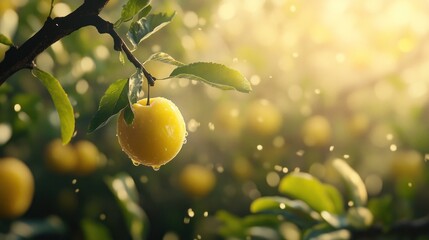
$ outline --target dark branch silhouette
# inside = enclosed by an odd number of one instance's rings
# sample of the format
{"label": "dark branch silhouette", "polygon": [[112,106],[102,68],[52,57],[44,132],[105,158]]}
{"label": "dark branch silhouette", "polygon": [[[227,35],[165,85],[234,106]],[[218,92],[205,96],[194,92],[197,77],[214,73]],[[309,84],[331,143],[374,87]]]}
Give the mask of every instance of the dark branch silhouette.
{"label": "dark branch silhouette", "polygon": [[97,29],[99,33],[107,33],[114,39],[114,49],[118,51],[123,51],[132,64],[137,68],[143,69],[145,76],[148,80],[149,84],[154,85],[154,78],[145,70],[140,62],[134,56],[121,38],[113,28],[113,24],[103,19],[98,15],[109,0],[86,0],[83,4],[70,14],[64,17],[58,17],[53,19],[48,17],[43,26],[39,31],[20,46],[13,46],[6,52],[3,60],[0,64],[0,86],[11,76],[15,73],[23,69],[30,69],[35,66],[34,61],[37,56],[57,41],[74,32],[86,26],[93,26]]}

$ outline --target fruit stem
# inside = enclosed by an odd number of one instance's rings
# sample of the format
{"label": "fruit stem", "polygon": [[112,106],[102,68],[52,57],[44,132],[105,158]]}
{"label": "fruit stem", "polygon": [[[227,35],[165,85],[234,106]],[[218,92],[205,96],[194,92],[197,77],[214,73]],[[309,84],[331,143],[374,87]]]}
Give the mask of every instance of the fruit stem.
{"label": "fruit stem", "polygon": [[147,81],[147,101],[146,105],[149,106],[150,104],[150,89],[151,85],[149,81]]}

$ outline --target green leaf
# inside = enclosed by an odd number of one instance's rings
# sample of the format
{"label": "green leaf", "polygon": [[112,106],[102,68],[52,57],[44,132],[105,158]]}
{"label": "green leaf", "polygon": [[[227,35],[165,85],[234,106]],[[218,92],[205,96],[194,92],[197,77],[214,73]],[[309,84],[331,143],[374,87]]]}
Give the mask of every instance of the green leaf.
{"label": "green leaf", "polygon": [[133,17],[141,11],[145,9],[150,3],[150,0],[129,0],[126,4],[122,6],[121,17],[115,22],[114,26],[117,27],[124,22],[130,21]]}
{"label": "green leaf", "polygon": [[127,124],[131,124],[132,123],[134,118],[134,114],[133,111],[132,111],[130,106],[128,105],[124,110],[124,118]]}
{"label": "green leaf", "polygon": [[89,132],[92,132],[104,126],[108,122],[110,118],[116,114],[122,109],[128,106],[128,95],[129,90],[128,85],[128,79],[119,79],[112,83],[108,88],[101,99],[98,109],[91,121],[89,127]]}
{"label": "green leaf", "polygon": [[368,198],[366,189],[365,185],[360,177],[357,172],[350,167],[344,160],[340,159],[335,159],[332,163],[335,169],[339,174],[342,178],[346,186],[351,199],[353,202],[353,206],[358,207],[365,206],[367,202],[367,198]]}
{"label": "green leaf", "polygon": [[139,100],[143,82],[144,74],[143,70],[140,68],[138,68],[136,72],[131,76],[130,77],[128,82],[129,84],[128,98],[130,107],[131,106]]}
{"label": "green leaf", "polygon": [[165,26],[170,23],[175,14],[175,11],[171,14],[163,13],[151,14],[137,21],[132,23],[129,30],[127,34],[128,39],[130,40],[134,47],[135,47],[142,41],[161,29]]}
{"label": "green leaf", "polygon": [[106,184],[114,195],[121,209],[126,222],[127,227],[130,234],[133,240],[141,240],[145,239],[149,229],[149,223],[146,215],[144,211],[138,204],[139,199],[137,190],[135,184],[134,180],[128,174],[124,173],[120,173],[113,177],[106,177],[105,180]]}
{"label": "green leaf", "polygon": [[[216,217],[222,224],[219,229],[218,233],[226,238],[234,237],[240,239],[246,239],[246,235],[247,236],[251,235],[256,237],[257,233],[261,233],[259,230],[265,229],[261,231],[267,233],[273,233],[273,229],[276,229],[282,223],[279,219],[277,215],[265,214],[261,214],[249,215],[243,218],[240,218],[228,212],[222,210],[216,213]],[[278,239],[277,238],[267,238],[270,239]],[[261,239],[259,238],[252,238],[253,239]],[[262,239],[267,239],[266,237]],[[257,229],[257,231],[253,231]]]}
{"label": "green leaf", "polygon": [[229,68],[222,64],[202,62],[198,62],[187,65],[177,67],[171,74],[169,78],[185,78],[187,79],[201,81],[215,87],[225,90],[234,90],[247,93],[252,91],[251,86],[249,82],[241,73],[236,70]]}
{"label": "green leaf", "polygon": [[368,208],[372,213],[374,216],[374,222],[376,222],[381,225],[384,229],[388,229],[394,222],[396,218],[395,217],[395,213],[391,210],[394,208],[394,204],[393,197],[389,195],[384,195],[386,196],[375,197],[377,198],[371,198],[368,203]]}
{"label": "green leaf", "polygon": [[222,223],[218,231],[219,234],[226,238],[229,237],[234,237],[241,238],[241,239],[245,237],[245,231],[244,227],[240,218],[226,211],[222,210],[221,210],[216,213],[216,218]]}
{"label": "green leaf", "polygon": [[338,190],[338,189],[333,186],[329,184],[324,184],[324,187],[326,192],[330,198],[333,204],[335,209],[334,212],[335,213],[339,214],[344,212],[344,201],[342,196]]}
{"label": "green leaf", "polygon": [[186,65],[176,60],[172,57],[166,53],[162,52],[158,52],[150,56],[145,62],[145,63],[151,61],[157,61],[172,65],[177,66],[182,66]]}
{"label": "green leaf", "polygon": [[351,207],[350,209],[349,207],[347,214],[347,218],[346,218],[349,225],[356,229],[363,229],[367,228],[372,225],[374,218],[373,214],[372,213],[368,208],[364,207]]}
{"label": "green leaf", "polygon": [[325,189],[324,184],[310,174],[301,172],[292,172],[284,177],[281,181],[279,187],[279,191],[282,193],[305,202],[312,208],[318,212],[325,211],[336,213],[336,208],[330,196]]}
{"label": "green leaf", "polygon": [[138,15],[137,19],[140,19],[147,16],[150,12],[152,10],[152,6],[151,5],[147,5],[146,7],[142,9]]}
{"label": "green leaf", "polygon": [[308,230],[304,233],[303,240],[322,240],[329,239],[342,240],[346,240],[351,239],[351,234],[348,230],[344,229],[337,230],[333,228],[329,225],[325,223],[324,223],[317,225],[312,228]]}
{"label": "green leaf", "polygon": [[107,240],[112,240],[112,238],[107,227],[102,224],[90,219],[84,219],[80,221],[81,229],[83,230],[84,238],[86,240],[96,240],[100,239]]}
{"label": "green leaf", "polygon": [[8,46],[13,46],[13,43],[9,38],[2,34],[0,34],[0,43]]}
{"label": "green leaf", "polygon": [[284,197],[274,196],[268,196],[259,198],[253,201],[250,207],[251,213],[269,213],[275,215],[282,215],[286,217],[286,219],[294,223],[303,227],[309,227],[321,220],[320,215],[312,209],[304,202],[300,200],[292,200]]}
{"label": "green leaf", "polygon": [[75,127],[75,121],[73,109],[71,104],[66,94],[59,81],[54,77],[52,75],[37,68],[34,68],[32,71],[33,75],[39,79],[49,92],[59,115],[60,122],[61,126],[61,132],[62,140],[63,144],[67,144],[71,139],[73,135]]}

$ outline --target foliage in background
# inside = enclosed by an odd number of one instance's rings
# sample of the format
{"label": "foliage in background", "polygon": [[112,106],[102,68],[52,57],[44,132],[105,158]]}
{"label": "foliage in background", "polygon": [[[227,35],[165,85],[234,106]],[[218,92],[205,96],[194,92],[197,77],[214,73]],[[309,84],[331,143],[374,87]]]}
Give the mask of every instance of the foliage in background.
{"label": "foliage in background", "polygon": [[[296,195],[285,195],[278,190],[282,179],[297,172],[310,174],[324,186],[333,185],[344,200],[342,217],[347,211],[350,194],[331,169],[330,159],[342,158],[358,172],[365,185],[369,200],[366,206],[374,217],[370,227],[359,230],[350,226],[345,229],[335,228],[324,220],[308,219],[309,224],[324,223],[328,232],[365,238],[364,232],[374,233],[370,239],[393,239],[402,237],[400,230],[384,237],[393,228],[423,224],[428,212],[427,182],[429,178],[427,161],[429,152],[427,74],[428,55],[427,40],[429,19],[425,1],[382,1],[367,3],[360,1],[311,1],[305,2],[276,0],[160,1],[151,1],[152,8],[175,15],[169,25],[146,39],[133,53],[159,79],[168,78],[173,68],[182,64],[203,61],[221,62],[240,70],[251,81],[252,95],[220,91],[198,81],[182,79],[160,80],[151,89],[151,96],[165,96],[175,101],[185,117],[189,134],[186,144],[174,163],[157,172],[133,166],[117,145],[113,112],[103,127],[87,135],[88,127],[99,107],[99,101],[113,83],[122,84],[117,93],[127,105],[127,77],[136,74],[136,67],[126,62],[126,56],[112,50],[112,40],[106,36],[95,38],[98,33],[92,28],[85,28],[63,39],[36,59],[37,66],[57,78],[67,94],[74,111],[76,130],[71,140],[88,139],[95,143],[104,155],[104,165],[90,176],[51,173],[44,162],[44,149],[51,140],[60,137],[59,119],[48,90],[27,71],[18,73],[0,87],[0,156],[18,156],[27,163],[35,175],[36,193],[32,208],[23,218],[0,221],[0,238],[11,233],[24,239],[20,226],[30,226],[39,237],[67,237],[71,239],[89,239],[97,235],[115,239],[132,238],[119,202],[106,183],[106,176],[116,178],[118,172],[127,172],[134,182],[139,195],[138,204],[145,212],[150,223],[147,239],[219,239],[218,215],[231,215],[228,226],[236,229],[228,236],[237,236],[250,226],[252,234],[258,239],[261,231],[274,239],[284,236],[285,229],[293,237],[305,235],[297,218],[280,218],[273,214],[250,213],[252,202],[271,196],[278,196],[286,203],[302,204]],[[0,1],[0,31],[16,44],[21,44],[42,26],[49,11],[49,1],[7,1]],[[200,197],[189,194],[178,180],[186,166],[192,164],[201,165],[215,176],[215,185],[206,196]],[[103,11],[103,17],[114,23],[121,14],[123,2],[111,0]],[[79,1],[56,1],[52,16],[62,16],[79,5]],[[115,29],[122,36],[126,36],[130,25],[138,16]],[[418,238],[425,239],[426,233],[412,230]],[[7,45],[0,45],[0,56],[7,50]],[[180,61],[167,58],[162,53],[167,53]],[[147,15],[149,7],[138,15]],[[151,61],[152,56],[164,61]]]}

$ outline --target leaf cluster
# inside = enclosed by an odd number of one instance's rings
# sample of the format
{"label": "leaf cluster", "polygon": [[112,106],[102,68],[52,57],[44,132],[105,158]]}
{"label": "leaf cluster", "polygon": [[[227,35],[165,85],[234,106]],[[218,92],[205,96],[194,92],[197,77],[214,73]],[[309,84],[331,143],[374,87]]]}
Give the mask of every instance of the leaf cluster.
{"label": "leaf cluster", "polygon": [[[115,81],[110,85],[101,99],[99,105],[98,110],[95,114],[89,125],[88,131],[92,132],[102,127],[115,115],[120,111],[124,109],[127,122],[132,122],[133,118],[133,113],[130,106],[139,100],[144,80],[148,81],[148,85],[153,85],[155,79],[132,54],[132,53],[113,29],[103,29],[107,32],[111,34],[115,41],[115,50],[121,51],[119,62],[125,62],[122,50],[136,67],[136,72],[127,78],[122,78]],[[166,78],[157,80],[165,80],[175,78],[184,78],[199,81],[224,90],[228,89],[237,90],[241,92],[251,92],[251,87],[248,81],[240,72],[218,63],[202,62],[187,64],[181,63],[166,53],[160,52],[152,55],[146,61],[157,61],[169,64],[175,67],[174,71]],[[125,23],[130,22],[127,34],[126,35],[132,44],[135,50],[142,42],[158,31],[169,24],[175,16],[175,12],[171,13],[152,13],[152,7],[149,0],[129,0],[123,5],[120,18],[112,25],[115,29]],[[34,66],[33,67],[33,75],[39,79],[49,92],[59,115],[61,126],[61,134],[63,143],[68,143],[74,135],[75,123],[73,108],[67,95],[60,83],[54,76]],[[13,42],[4,35],[0,34],[0,43],[14,48]]]}
{"label": "leaf cluster", "polygon": [[[350,239],[352,230],[360,230],[369,228],[373,223],[373,214],[367,207],[367,195],[366,188],[362,180],[356,172],[342,159],[336,159],[331,163],[338,174],[339,174],[348,190],[347,196],[343,197],[335,186],[320,181],[310,174],[303,172],[292,172],[283,177],[280,182],[278,189],[282,196],[263,196],[253,201],[250,207],[251,214],[243,218],[239,218],[223,211],[217,214],[217,217],[223,224],[219,232],[225,237],[236,237],[240,238],[249,237],[254,237],[252,230],[257,227],[262,231],[270,232],[274,231],[277,234],[275,238],[268,237],[260,239],[279,239],[283,238],[281,228],[282,224],[286,222],[292,223],[300,229],[303,239]],[[253,219],[271,218],[275,220],[262,223]]]}

